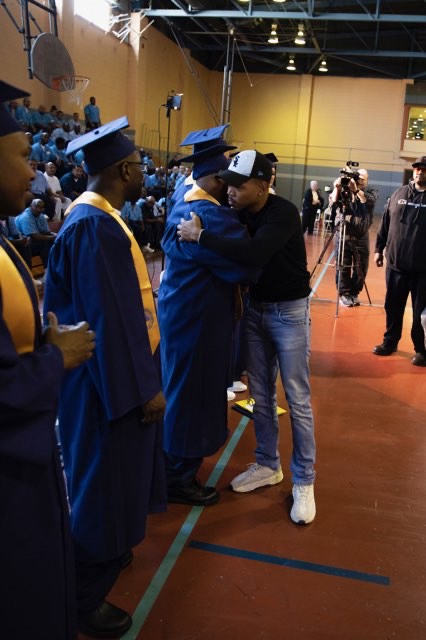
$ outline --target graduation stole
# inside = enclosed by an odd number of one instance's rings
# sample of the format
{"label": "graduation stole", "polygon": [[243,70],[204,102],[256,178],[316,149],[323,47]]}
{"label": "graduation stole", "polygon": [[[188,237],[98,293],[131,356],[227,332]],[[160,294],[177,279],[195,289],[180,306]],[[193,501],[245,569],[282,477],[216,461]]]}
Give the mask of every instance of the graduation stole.
{"label": "graduation stole", "polygon": [[216,205],[220,206],[219,202],[195,183],[194,183],[193,187],[185,193],[184,198],[184,202],[190,202],[200,200],[206,200],[211,202]]}
{"label": "graduation stole", "polygon": [[146,321],[149,340],[153,355],[160,341],[160,336],[154,300],[151,286],[145,261],[139,246],[132,233],[122,219],[118,211],[112,207],[110,203],[100,195],[91,191],[86,191],[75,200],[68,208],[66,214],[68,215],[77,204],[87,204],[95,207],[108,214],[115,219],[129,239],[131,244],[131,252],[139,284]]}
{"label": "graduation stole", "polygon": [[[198,200],[206,200],[211,202],[216,205],[220,206],[219,202],[209,194],[201,188],[195,182],[191,190],[184,194],[184,202],[190,202]],[[243,305],[241,293],[241,289],[240,285],[234,285],[234,317],[235,323],[241,319],[243,311]]]}
{"label": "graduation stole", "polygon": [[[12,338],[13,343],[18,354],[28,353],[34,351],[36,332],[35,308],[29,291],[16,265],[17,261],[28,273],[30,281],[32,282],[32,275],[27,266],[15,248],[7,239],[3,237],[4,247],[0,242],[0,291],[2,298],[3,318]],[[33,294],[37,297],[35,286]]]}

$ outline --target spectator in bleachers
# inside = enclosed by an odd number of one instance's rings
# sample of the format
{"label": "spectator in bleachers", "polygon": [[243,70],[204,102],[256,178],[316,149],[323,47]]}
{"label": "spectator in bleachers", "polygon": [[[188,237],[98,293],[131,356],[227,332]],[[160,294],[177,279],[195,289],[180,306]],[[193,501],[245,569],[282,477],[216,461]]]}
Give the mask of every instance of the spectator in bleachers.
{"label": "spectator in bleachers", "polygon": [[56,174],[59,179],[70,170],[70,164],[68,158],[66,154],[67,141],[63,137],[59,136],[51,147],[53,156],[52,160],[55,164],[57,168]]}
{"label": "spectator in bleachers", "polygon": [[40,137],[40,141],[36,142],[32,145],[32,149],[30,155],[30,159],[35,161],[40,164],[48,162],[54,159],[51,147],[49,146],[50,134],[48,131],[43,131]]}
{"label": "spectator in bleachers", "polygon": [[23,236],[19,231],[16,225],[15,218],[13,217],[7,217],[0,220],[0,234],[7,238],[15,247],[22,257],[31,271],[32,264],[31,238]]}
{"label": "spectator in bleachers", "polygon": [[154,196],[150,194],[146,199],[142,209],[143,219],[145,227],[145,237],[144,246],[147,246],[154,250],[161,248],[161,241],[164,231],[164,213],[163,208],[159,207]]}
{"label": "spectator in bleachers", "polygon": [[[121,216],[131,230],[142,251],[147,250],[143,245],[143,239],[144,225],[141,206],[138,201],[126,201],[121,211]],[[149,251],[146,252],[151,252],[151,250],[148,246]]]}
{"label": "spectator in bleachers", "polygon": [[82,132],[81,130],[81,126],[78,112],[73,112],[72,117],[68,122],[69,127],[70,131],[69,130],[70,139],[72,140],[79,136]]}
{"label": "spectator in bleachers", "polygon": [[99,107],[96,104],[96,98],[92,96],[89,100],[89,102],[84,108],[84,112],[86,124],[86,132],[90,131],[97,128],[101,126],[101,120]]}
{"label": "spectator in bleachers", "polygon": [[176,180],[175,185],[175,190],[177,190],[185,181],[191,174],[191,168],[182,166],[180,166],[179,169],[179,176]]}
{"label": "spectator in bleachers", "polygon": [[39,199],[34,199],[29,206],[20,215],[16,217],[16,225],[20,233],[24,236],[31,238],[31,247],[33,256],[40,256],[44,267],[47,267],[49,253],[53,242],[56,237],[56,233],[50,232],[44,212],[45,207],[43,201]]}
{"label": "spectator in bleachers", "polygon": [[155,169],[155,164],[152,157],[152,152],[150,151],[148,151],[143,159],[143,161],[146,165],[148,170],[149,169]]}
{"label": "spectator in bleachers", "polygon": [[87,176],[85,175],[82,167],[78,165],[73,165],[70,172],[67,173],[60,178],[60,183],[62,191],[65,196],[73,201],[86,190],[87,182]]}
{"label": "spectator in bleachers", "polygon": [[53,220],[60,221],[63,217],[65,211],[71,203],[71,199],[67,197],[63,194],[59,180],[56,175],[57,168],[55,162],[48,162],[46,166],[44,175],[50,190],[54,196],[55,204],[55,215]]}
{"label": "spectator in bleachers", "polygon": [[32,115],[32,111],[30,107],[31,103],[30,98],[24,98],[22,104],[17,107],[15,116],[18,122],[24,131],[33,131]]}
{"label": "spectator in bleachers", "polygon": [[32,111],[32,123],[35,131],[39,131],[50,127],[52,119],[50,115],[47,112],[45,105],[40,105],[37,110]]}
{"label": "spectator in bleachers", "polygon": [[42,172],[37,169],[37,162],[34,160],[29,160],[29,165],[35,174],[35,178],[30,182],[30,190],[34,198],[40,199],[44,202],[45,208],[45,212],[50,219],[53,219],[55,212],[55,203],[53,198],[53,194],[50,190],[45,177]]}

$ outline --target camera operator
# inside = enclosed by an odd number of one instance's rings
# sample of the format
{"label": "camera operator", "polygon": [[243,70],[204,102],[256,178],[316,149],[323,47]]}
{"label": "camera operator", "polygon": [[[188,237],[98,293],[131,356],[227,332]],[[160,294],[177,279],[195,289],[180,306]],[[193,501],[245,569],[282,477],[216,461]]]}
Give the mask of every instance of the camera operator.
{"label": "camera operator", "polygon": [[335,218],[335,225],[346,225],[340,229],[345,232],[336,236],[336,262],[342,266],[336,270],[336,286],[338,290],[340,304],[347,307],[360,306],[358,296],[364,285],[369,263],[369,236],[368,231],[372,221],[375,198],[364,191],[368,182],[368,174],[366,170],[360,169],[359,171],[341,170],[343,175],[334,182],[334,189],[331,195],[333,214]]}

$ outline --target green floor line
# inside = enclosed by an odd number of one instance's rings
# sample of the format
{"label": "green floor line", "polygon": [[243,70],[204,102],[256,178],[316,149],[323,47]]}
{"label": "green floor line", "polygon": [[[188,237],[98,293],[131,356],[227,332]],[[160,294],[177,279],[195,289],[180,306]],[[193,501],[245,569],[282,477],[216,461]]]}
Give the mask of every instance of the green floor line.
{"label": "green floor line", "polygon": [[[201,507],[197,506],[192,508],[181,528],[174,540],[151,582],[137,606],[133,615],[133,624],[131,629],[122,638],[125,640],[136,640],[146,619],[150,612],[176,562],[205,507]],[[250,419],[245,417],[240,422],[231,437],[226,447],[214,468],[208,479],[207,484],[211,486],[215,486],[227,464],[241,437]]]}

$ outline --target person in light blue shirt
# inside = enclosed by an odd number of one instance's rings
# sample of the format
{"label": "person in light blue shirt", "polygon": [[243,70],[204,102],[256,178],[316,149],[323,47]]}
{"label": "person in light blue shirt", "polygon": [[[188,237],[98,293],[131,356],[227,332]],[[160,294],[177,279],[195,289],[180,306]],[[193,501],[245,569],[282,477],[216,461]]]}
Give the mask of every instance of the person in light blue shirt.
{"label": "person in light blue shirt", "polygon": [[96,98],[92,96],[89,103],[84,108],[84,112],[86,123],[86,132],[98,128],[101,124],[100,112],[99,108],[96,104]]}
{"label": "person in light blue shirt", "polygon": [[46,217],[44,215],[44,202],[40,199],[34,199],[29,206],[15,220],[18,231],[24,236],[31,238],[32,255],[35,256],[39,255],[45,268],[47,267],[49,253],[53,242],[56,237],[56,233],[51,232],[48,226]]}
{"label": "person in light blue shirt", "polygon": [[126,201],[121,211],[121,216],[124,220],[133,233],[136,240],[141,248],[143,247],[143,236],[144,226],[142,213],[142,209],[138,202],[134,202]]}
{"label": "person in light blue shirt", "polygon": [[48,112],[47,114],[46,105],[40,105],[38,109],[32,112],[32,123],[35,130],[38,131],[50,127],[52,120],[52,118]]}
{"label": "person in light blue shirt", "polygon": [[39,163],[45,163],[54,160],[54,156],[52,152],[52,148],[48,144],[49,142],[50,134],[44,130],[40,137],[40,141],[32,145],[32,149],[30,155],[30,159],[35,161]]}
{"label": "person in light blue shirt", "polygon": [[32,115],[32,111],[30,107],[31,103],[30,98],[24,98],[22,104],[17,107],[15,116],[17,120],[21,127],[25,130],[33,131]]}

